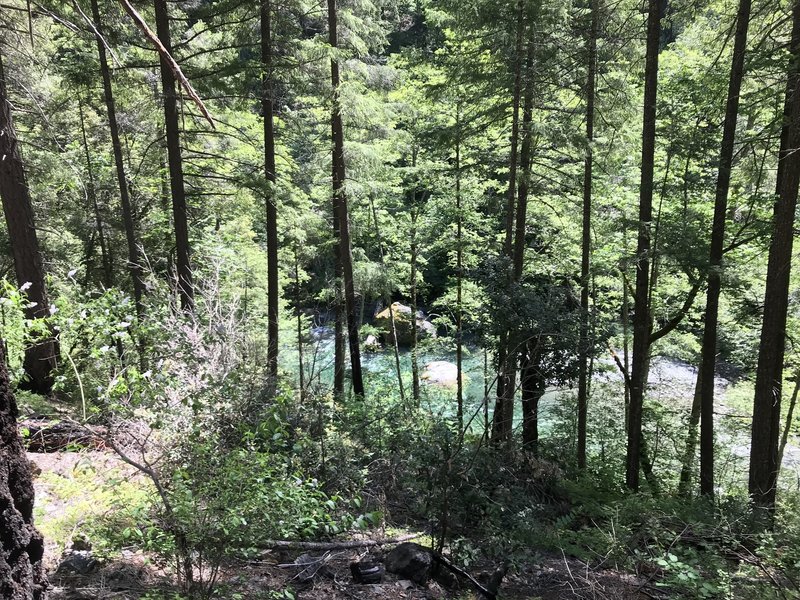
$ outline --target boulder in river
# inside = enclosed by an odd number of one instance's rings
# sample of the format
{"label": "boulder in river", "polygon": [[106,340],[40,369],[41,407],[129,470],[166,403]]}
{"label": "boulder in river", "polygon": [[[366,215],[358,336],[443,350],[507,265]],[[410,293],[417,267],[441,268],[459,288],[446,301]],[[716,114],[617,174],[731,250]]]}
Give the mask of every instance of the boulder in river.
{"label": "boulder in river", "polygon": [[[457,381],[458,370],[456,364],[448,361],[434,361],[425,365],[421,378],[431,384],[448,388],[457,386]],[[462,371],[462,383],[467,378]]]}
{"label": "boulder in river", "polygon": [[381,350],[382,346],[380,342],[376,336],[371,334],[366,337],[364,344],[364,349],[369,352],[376,352]]}
{"label": "boulder in river", "polygon": [[418,340],[436,337],[436,327],[428,321],[422,311],[418,311],[413,320],[411,308],[396,301],[391,306],[384,309],[375,316],[374,325],[381,331],[384,338],[389,344],[393,343],[391,315],[393,315],[397,336],[398,346],[411,346],[413,339],[412,320],[416,328]]}

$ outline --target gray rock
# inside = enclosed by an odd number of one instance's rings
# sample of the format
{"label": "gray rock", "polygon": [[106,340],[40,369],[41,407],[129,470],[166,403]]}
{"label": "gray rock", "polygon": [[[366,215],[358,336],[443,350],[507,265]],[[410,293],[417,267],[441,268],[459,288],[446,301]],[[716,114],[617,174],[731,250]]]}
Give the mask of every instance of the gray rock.
{"label": "gray rock", "polygon": [[421,585],[425,585],[429,578],[433,561],[433,558],[429,550],[415,543],[407,542],[397,545],[386,557],[385,562],[386,570]]}
{"label": "gray rock", "polygon": [[99,561],[87,550],[75,550],[73,551],[67,551],[57,569],[57,574],[68,575],[88,575],[99,569]]}
{"label": "gray rock", "polygon": [[457,364],[446,361],[434,361],[425,365],[421,378],[429,383],[444,387],[455,387],[457,384]]}

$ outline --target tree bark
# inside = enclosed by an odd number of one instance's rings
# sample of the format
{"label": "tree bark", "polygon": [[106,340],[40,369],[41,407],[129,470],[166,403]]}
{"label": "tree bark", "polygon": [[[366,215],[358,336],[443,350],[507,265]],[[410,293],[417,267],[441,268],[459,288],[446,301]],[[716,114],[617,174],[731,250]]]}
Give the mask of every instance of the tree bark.
{"label": "tree bark", "polygon": [[[361,365],[360,350],[353,271],[348,209],[345,182],[344,141],[340,99],[340,78],[338,61],[334,56],[331,60],[331,80],[333,92],[331,123],[333,149],[332,158],[333,205],[338,225],[338,235],[339,257],[344,290],[344,301],[351,365],[351,375],[354,393],[358,396],[364,396],[364,386]],[[336,0],[327,0],[328,12],[329,42],[334,51],[338,46]]]}
{"label": "tree bark", "polygon": [[[20,286],[30,285],[25,292],[30,303],[25,310],[26,319],[46,318],[49,314],[49,303],[46,289],[43,263],[35,226],[33,209],[20,149],[13,123],[11,104],[8,98],[2,61],[0,56],[0,158],[0,192],[14,263],[16,278]],[[58,345],[51,335],[26,348],[23,365],[27,377],[20,383],[21,387],[45,395],[51,391],[53,383],[52,371],[56,367]]]}
{"label": "tree bark", "polygon": [[579,329],[579,366],[577,412],[577,461],[579,469],[584,469],[586,465],[587,409],[588,405],[588,365],[590,357],[589,336],[590,265],[593,150],[595,99],[595,89],[599,11],[599,0],[590,0],[591,22],[587,45],[588,64],[586,88],[586,141],[587,145],[584,166],[582,219],[581,295],[581,319]]}
{"label": "tree bark", "polygon": [[[190,249],[186,200],[180,143],[179,120],[175,77],[166,58],[159,53],[168,158],[176,250],[177,285],[182,309],[189,312],[194,311],[194,295],[193,276],[190,259]],[[167,0],[154,0],[156,29],[159,40],[169,55],[173,54],[170,36]]]}
{"label": "tree bark", "polygon": [[791,41],[791,57],[788,71],[784,117],[784,131],[779,162],[778,196],[774,207],[773,228],[768,263],[762,327],[755,387],[749,477],[749,493],[756,507],[763,510],[770,519],[774,509],[779,466],[778,461],[778,447],[783,369],[794,222],[800,176],[800,75],[800,0],[793,4],[793,23]]}
{"label": "tree bark", "polygon": [[725,224],[740,93],[743,76],[751,4],[751,0],[740,0],[738,11],[731,71],[730,76],[720,155],[711,238],[706,306],[701,354],[700,379],[700,399],[701,411],[700,434],[700,479],[701,495],[714,496],[714,427],[713,423],[714,381],[716,362],[717,334],[722,262],[724,247]]}
{"label": "tree bark", "polygon": [[44,543],[42,537],[35,528],[33,522],[34,491],[30,466],[18,432],[17,421],[18,413],[15,398],[11,392],[4,350],[0,346],[0,447],[4,448],[0,456],[0,596],[5,600],[38,600],[46,598],[47,581],[43,566]]}
{"label": "tree bark", "polygon": [[267,374],[270,381],[269,388],[274,389],[278,373],[279,303],[278,244],[276,194],[276,174],[274,116],[274,79],[271,15],[271,0],[262,0],[260,12],[262,76],[262,105],[264,136],[264,166],[266,181],[266,199],[267,269],[268,323]]}
{"label": "tree bark", "polygon": [[649,359],[649,342],[651,323],[649,300],[650,253],[651,249],[650,230],[652,215],[654,160],[656,129],[656,108],[658,73],[658,60],[661,26],[662,0],[648,0],[647,41],[643,114],[642,154],[639,213],[639,227],[637,245],[637,272],[634,301],[634,317],[633,322],[634,336],[632,348],[633,354],[626,464],[626,486],[637,491],[639,484],[642,431],[642,412]]}

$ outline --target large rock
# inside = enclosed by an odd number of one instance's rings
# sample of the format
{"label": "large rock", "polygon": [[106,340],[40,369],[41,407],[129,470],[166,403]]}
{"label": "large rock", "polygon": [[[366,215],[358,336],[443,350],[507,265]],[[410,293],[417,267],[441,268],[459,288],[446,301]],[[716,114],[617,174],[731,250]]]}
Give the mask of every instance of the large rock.
{"label": "large rock", "polygon": [[[447,388],[456,387],[458,379],[458,369],[456,364],[446,361],[434,361],[425,365],[421,378],[431,384]],[[466,378],[462,372],[462,383]]]}
{"label": "large rock", "polygon": [[429,550],[415,543],[407,542],[398,545],[385,557],[385,566],[387,571],[408,579],[420,585],[424,585],[430,577],[433,561],[433,557]]}
{"label": "large rock", "polygon": [[381,330],[382,336],[388,343],[393,344],[392,326],[390,313],[390,309],[394,317],[395,327],[397,334],[398,346],[411,346],[413,339],[413,326],[416,327],[418,340],[436,337],[436,327],[426,319],[424,314],[420,310],[412,320],[412,308],[395,301],[391,306],[384,309],[375,316],[374,323],[377,328]]}

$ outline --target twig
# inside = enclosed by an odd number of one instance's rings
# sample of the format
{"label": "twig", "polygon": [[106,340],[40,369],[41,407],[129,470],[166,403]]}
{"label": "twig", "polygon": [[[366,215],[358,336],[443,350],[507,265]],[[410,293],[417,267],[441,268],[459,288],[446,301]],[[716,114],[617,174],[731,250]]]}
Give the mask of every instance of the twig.
{"label": "twig", "polygon": [[121,62],[114,51],[96,27],[94,23],[84,12],[77,1],[78,0],[73,0],[73,5],[88,25],[96,37],[103,45],[109,53],[117,66],[121,66]]}
{"label": "twig", "polygon": [[86,402],[83,384],[82,379],[76,366],[69,352],[67,352],[66,355],[76,377],[79,386],[80,398],[81,396],[82,416],[84,423],[87,417],[86,412]]}

